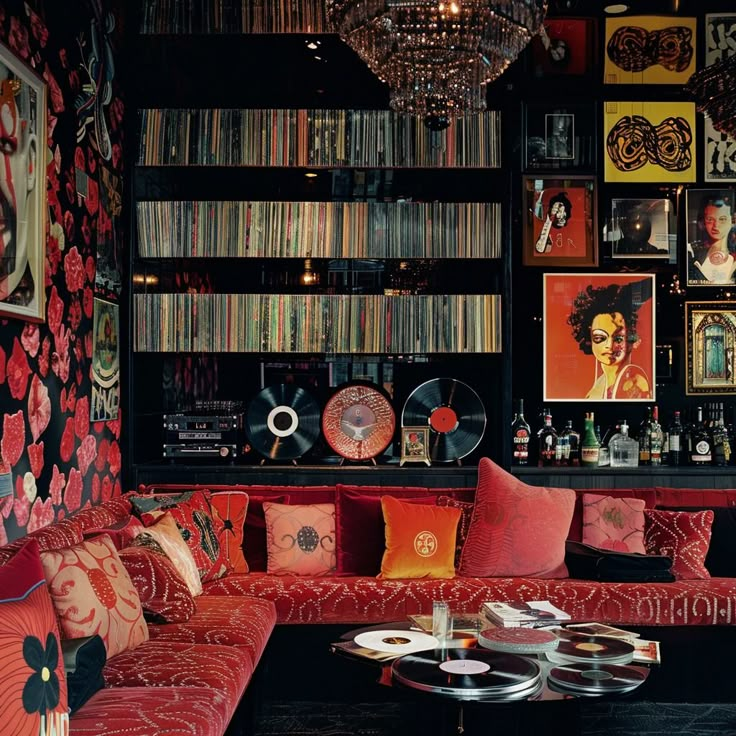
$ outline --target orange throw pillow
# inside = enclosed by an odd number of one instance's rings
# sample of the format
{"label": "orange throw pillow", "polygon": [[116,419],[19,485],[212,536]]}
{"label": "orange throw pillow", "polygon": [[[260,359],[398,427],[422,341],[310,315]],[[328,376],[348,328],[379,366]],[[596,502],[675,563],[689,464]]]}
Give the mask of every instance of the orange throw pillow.
{"label": "orange throw pillow", "polygon": [[403,502],[391,496],[382,496],[381,501],[385,524],[386,549],[382,561],[380,578],[453,578],[455,574],[454,562],[457,528],[461,513],[460,509]]}
{"label": "orange throw pillow", "polygon": [[224,550],[229,571],[237,573],[249,573],[249,568],[243,551],[244,529],[249,500],[248,494],[242,491],[222,491],[213,493],[210,498],[210,502],[218,533],[218,539],[221,549]]}

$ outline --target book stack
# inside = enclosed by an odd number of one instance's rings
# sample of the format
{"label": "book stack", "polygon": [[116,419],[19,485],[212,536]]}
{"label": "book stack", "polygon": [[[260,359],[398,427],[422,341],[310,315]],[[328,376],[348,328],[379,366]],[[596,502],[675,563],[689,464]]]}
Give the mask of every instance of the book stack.
{"label": "book stack", "polygon": [[514,601],[510,602],[490,601],[483,604],[482,613],[492,625],[505,628],[518,627],[538,627],[559,624],[567,621],[571,618],[569,614],[547,601]]}

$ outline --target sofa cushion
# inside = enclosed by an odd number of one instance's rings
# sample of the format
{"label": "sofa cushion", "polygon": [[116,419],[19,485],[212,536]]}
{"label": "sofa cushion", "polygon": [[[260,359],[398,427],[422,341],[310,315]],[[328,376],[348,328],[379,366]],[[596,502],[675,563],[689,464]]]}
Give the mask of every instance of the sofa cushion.
{"label": "sofa cushion", "polygon": [[587,493],[583,495],[583,543],[595,547],[623,552],[630,552],[644,554],[644,513],[645,503],[642,499],[626,498],[616,498],[606,495]]}
{"label": "sofa cushion", "polygon": [[736,489],[675,488],[658,486],[654,489],[656,494],[656,507],[703,507],[708,508],[736,506]]}
{"label": "sofa cushion", "polygon": [[237,647],[208,644],[192,644],[176,642],[148,641],[136,650],[124,652],[108,660],[103,671],[106,687],[207,687],[223,692],[231,703],[237,704],[254,672],[248,653]]}
{"label": "sofa cushion", "polygon": [[157,550],[141,546],[125,548],[119,552],[119,556],[138,592],[143,610],[148,621],[151,617],[163,623],[171,623],[187,621],[195,611],[194,599],[186,583],[170,559],[166,556],[161,547]]}
{"label": "sofa cushion", "polygon": [[445,495],[441,495],[436,498],[436,505],[443,507],[452,507],[460,510],[461,514],[457,529],[455,558],[454,562],[456,569],[459,568],[462,551],[464,545],[466,541],[474,506],[474,502],[470,501],[464,501]]}
{"label": "sofa cushion", "polygon": [[478,485],[473,513],[467,538],[462,554],[459,573],[464,576],[485,577],[512,576],[530,576],[542,578],[567,577],[567,570],[564,563],[566,537],[569,530],[575,502],[575,492],[569,489],[547,488],[530,486],[517,479],[487,458],[481,458],[478,470]]}
{"label": "sofa cushion", "polygon": [[68,733],[67,686],[55,613],[47,588],[37,542],[30,539],[9,563],[0,569],[0,678],[2,685],[0,692],[0,729],[3,733],[24,735],[46,733],[41,724],[45,722],[47,727],[60,734]]}
{"label": "sofa cushion", "polygon": [[84,536],[86,539],[105,534],[109,536],[117,550],[125,548],[139,534],[145,530],[145,527],[140,520],[133,516],[129,516],[121,520],[98,528],[92,528],[85,531]]}
{"label": "sofa cushion", "polygon": [[287,493],[270,496],[261,496],[249,494],[249,500],[245,523],[243,544],[245,559],[249,571],[267,571],[267,541],[266,524],[263,506],[265,500],[273,503],[286,504],[290,503],[290,497]]}
{"label": "sofa cushion", "polygon": [[56,522],[28,535],[15,540],[8,544],[0,547],[0,566],[5,565],[31,538],[38,543],[40,551],[61,549],[84,541],[81,526],[74,520],[67,518]]}
{"label": "sofa cushion", "polygon": [[243,544],[249,497],[247,493],[239,491],[213,493],[210,498],[211,507],[218,531],[218,540],[225,557],[229,572],[247,573],[249,569],[244,555]]}
{"label": "sofa cushion", "polygon": [[686,512],[646,510],[645,546],[647,553],[667,555],[673,560],[672,572],[678,580],[705,579],[711,577],[705,566],[705,560],[710,542],[713,518],[713,511]]}
{"label": "sofa cushion", "polygon": [[61,632],[65,638],[78,638],[97,634],[103,639],[108,657],[136,647],[148,639],[148,630],[143,614],[139,596],[109,537],[103,535],[62,550],[42,552],[41,559],[49,589],[60,622]]}
{"label": "sofa cushion", "polygon": [[74,520],[81,528],[83,532],[95,529],[105,528],[109,526],[113,526],[129,517],[131,513],[131,503],[128,496],[122,496],[80,510],[72,516]]}
{"label": "sofa cushion", "polygon": [[[573,541],[582,542],[583,526],[583,496],[587,493],[602,493],[601,489],[575,489],[576,495],[575,506],[567,538]],[[605,489],[605,495],[614,498],[631,498],[644,500],[645,504],[645,508],[654,508],[657,503],[657,494],[653,488],[635,488],[631,489],[617,488]]]}
{"label": "sofa cushion", "polygon": [[71,733],[75,736],[177,736],[222,736],[236,706],[224,693],[215,692],[209,687],[154,688],[148,687],[127,687],[123,688],[109,688],[98,692],[71,717]]}
{"label": "sofa cushion", "polygon": [[407,503],[387,495],[380,498],[386,526],[386,547],[381,566],[380,578],[451,578],[455,576],[454,558],[458,523],[461,513],[459,509],[429,505]]}
{"label": "sofa cushion", "polygon": [[276,622],[275,606],[271,601],[238,595],[222,596],[209,595],[206,585],[204,594],[196,599],[196,610],[193,616],[184,623],[160,625],[154,624],[149,625],[151,640],[203,644],[216,644],[242,647],[247,651],[255,668],[261,657]]}
{"label": "sofa cushion", "polygon": [[265,516],[267,535],[267,552],[268,556],[267,571],[271,574],[328,575],[335,571],[335,505],[331,503],[319,504],[293,505],[264,502],[263,506]]}

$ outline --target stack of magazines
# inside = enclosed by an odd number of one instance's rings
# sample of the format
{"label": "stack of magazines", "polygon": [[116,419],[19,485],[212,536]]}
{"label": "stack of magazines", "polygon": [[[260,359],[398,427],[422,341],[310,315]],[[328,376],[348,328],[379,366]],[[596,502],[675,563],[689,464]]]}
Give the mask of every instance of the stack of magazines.
{"label": "stack of magazines", "polygon": [[547,601],[515,601],[509,602],[492,601],[483,603],[482,612],[488,621],[495,626],[507,628],[514,627],[535,627],[548,626],[563,623],[571,619],[569,614]]}

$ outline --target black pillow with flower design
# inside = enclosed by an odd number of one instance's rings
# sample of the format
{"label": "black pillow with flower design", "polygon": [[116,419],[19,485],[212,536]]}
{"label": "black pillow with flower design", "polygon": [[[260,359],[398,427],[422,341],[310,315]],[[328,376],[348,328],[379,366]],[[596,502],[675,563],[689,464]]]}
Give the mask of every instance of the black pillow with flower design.
{"label": "black pillow with flower design", "polygon": [[4,566],[0,567],[0,657],[2,663],[3,681],[0,690],[0,721],[3,733],[24,734],[52,733],[65,734],[69,732],[69,716],[67,706],[67,685],[54,607],[48,592],[37,541],[31,540]]}

